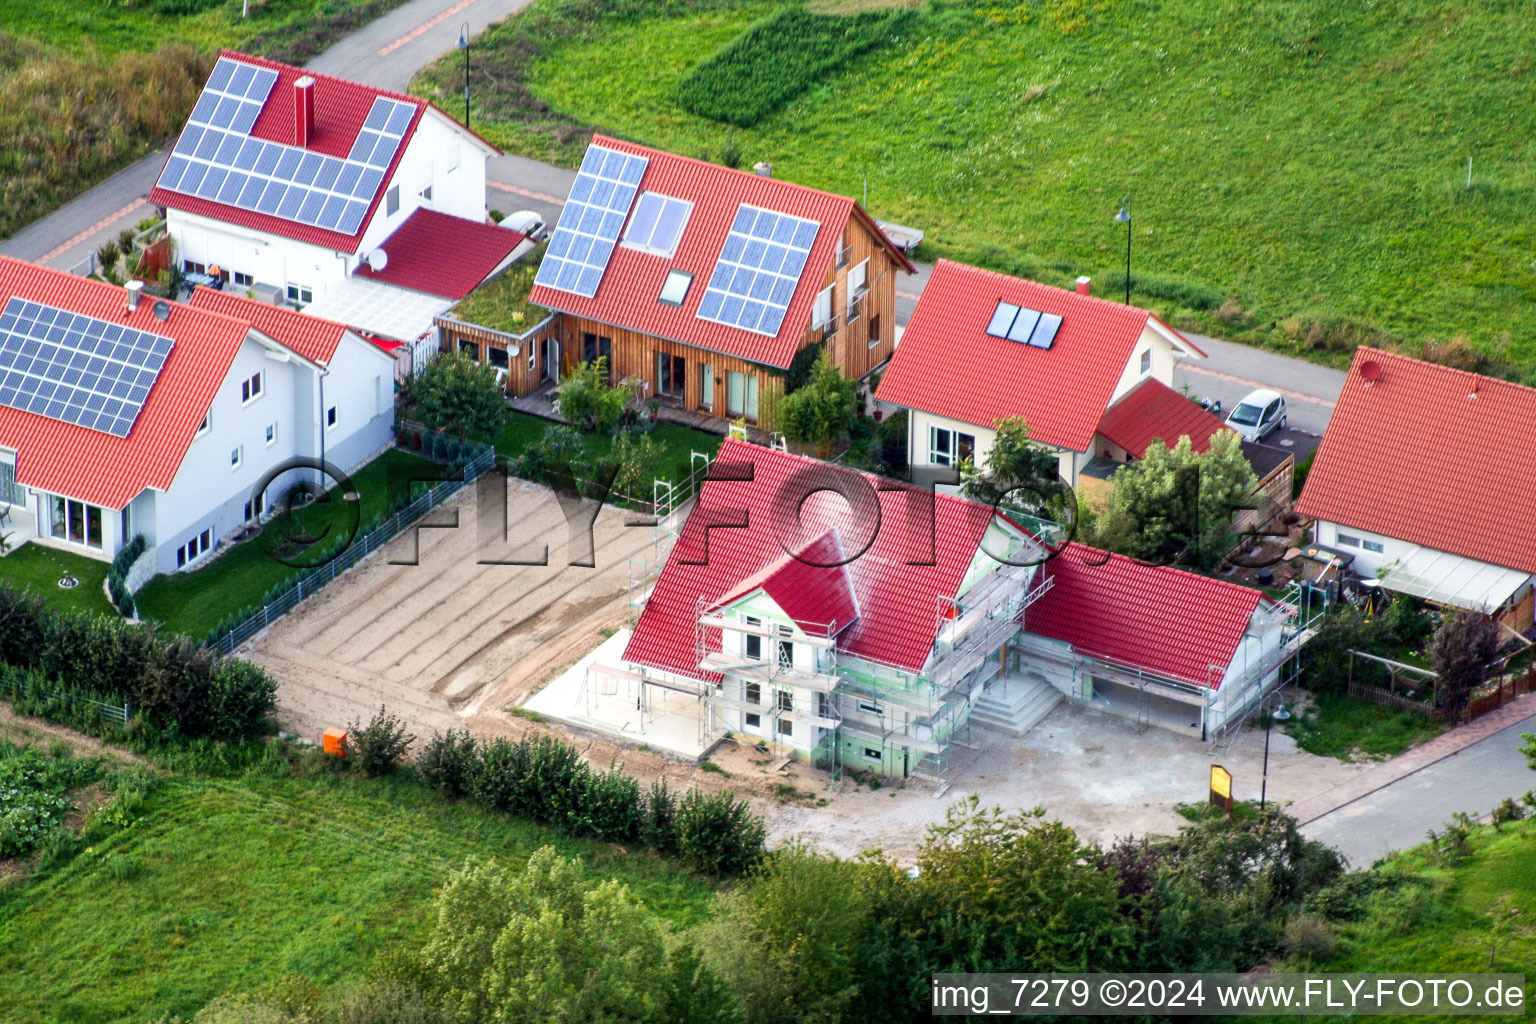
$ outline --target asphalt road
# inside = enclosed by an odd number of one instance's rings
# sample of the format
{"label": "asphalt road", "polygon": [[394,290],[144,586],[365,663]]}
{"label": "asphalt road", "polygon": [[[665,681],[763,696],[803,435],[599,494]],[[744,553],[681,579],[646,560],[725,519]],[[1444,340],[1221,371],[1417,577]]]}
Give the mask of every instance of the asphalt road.
{"label": "asphalt road", "polygon": [[1428,829],[1441,829],[1456,812],[1467,812],[1475,818],[1487,814],[1506,797],[1517,798],[1536,787],[1536,772],[1531,771],[1520,751],[1525,741],[1521,735],[1536,730],[1536,720],[1526,719],[1423,769],[1303,826],[1303,833],[1341,850],[1355,867],[1364,868],[1389,851],[1406,849],[1424,843]]}
{"label": "asphalt road", "polygon": [[[523,7],[530,0],[413,0],[333,45],[306,65],[315,70],[402,92],[418,69],[454,48],[465,23],[472,35]],[[1191,339],[1209,355],[1205,360],[1183,360],[1175,370],[1174,383],[1198,396],[1219,399],[1228,411],[1250,391],[1265,386],[1288,397],[1290,430],[1270,439],[1303,454],[1316,446],[1343,385],[1344,373],[1250,347],[1197,335]],[[0,243],[0,253],[65,269],[80,264],[105,241],[149,214],[146,198],[165,158],[163,150],[144,158]],[[507,154],[488,162],[489,205],[507,213],[530,208],[553,224],[574,176],[570,170]],[[921,264],[916,274],[897,281],[897,326],[906,324],[932,268]]]}

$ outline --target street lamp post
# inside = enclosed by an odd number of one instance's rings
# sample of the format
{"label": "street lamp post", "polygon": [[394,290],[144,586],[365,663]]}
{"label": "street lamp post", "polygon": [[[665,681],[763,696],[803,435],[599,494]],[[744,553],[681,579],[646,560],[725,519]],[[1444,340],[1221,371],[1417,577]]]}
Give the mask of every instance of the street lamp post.
{"label": "street lamp post", "polygon": [[1114,218],[1116,222],[1126,224],[1126,260],[1125,283],[1125,304],[1130,305],[1131,275],[1131,246],[1132,242],[1131,227],[1132,218],[1130,198],[1126,197],[1123,201],[1121,208]]}
{"label": "street lamp post", "polygon": [[470,41],[469,24],[467,20],[461,27],[461,31],[457,45],[464,53],[464,84],[463,88],[464,110],[464,123],[467,129],[470,123],[470,87],[469,83],[470,71]]}
{"label": "street lamp post", "polygon": [[1278,721],[1284,722],[1290,720],[1291,716],[1282,702],[1275,710],[1269,713],[1266,719],[1265,747],[1261,787],[1261,811],[1265,810],[1267,798],[1267,773],[1270,743],[1270,734],[1273,722]]}

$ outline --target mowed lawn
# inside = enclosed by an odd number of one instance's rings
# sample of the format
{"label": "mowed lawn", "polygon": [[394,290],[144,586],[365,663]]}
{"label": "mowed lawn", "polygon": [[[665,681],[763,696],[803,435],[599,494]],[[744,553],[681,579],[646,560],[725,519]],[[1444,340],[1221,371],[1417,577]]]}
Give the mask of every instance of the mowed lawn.
{"label": "mowed lawn", "polygon": [[[110,568],[110,563],[30,542],[12,550],[0,560],[0,581],[40,595],[50,604],[59,609],[117,615],[104,591],[103,585]],[[67,575],[79,580],[78,585],[70,588],[59,587],[58,582]]]}
{"label": "mowed lawn", "polygon": [[[722,436],[674,423],[658,422],[651,434],[662,451],[652,469],[653,477],[681,483],[693,468],[692,453],[696,451],[714,456],[722,441]],[[514,410],[493,441],[498,454],[512,460],[520,459],[530,446],[538,442],[548,428],[559,424],[544,418]],[[587,458],[600,460],[611,451],[615,436],[583,433]]]}
{"label": "mowed lawn", "polygon": [[581,855],[596,874],[624,881],[654,911],[685,927],[703,918],[712,895],[706,884],[667,862],[568,840],[539,826],[442,800],[414,783],[372,782],[323,770],[308,778],[252,772],[238,781],[177,776],[150,796],[136,823],[57,868],[0,888],[0,977],[5,978],[0,1019],[35,1024],[157,1021],[169,1013],[189,1016],[210,999],[226,991],[258,993],[359,981],[381,953],[403,953],[417,947],[428,924],[425,913],[434,890],[470,856],[520,862],[540,846],[554,844],[566,856]]}
{"label": "mowed lawn", "polygon": [[[476,127],[507,148],[569,164],[580,158],[580,138],[558,127],[562,119],[693,156],[771,162],[775,176],[853,196],[865,194],[874,215],[924,228],[928,238],[919,255],[978,261],[1064,284],[1083,271],[1104,278],[1123,267],[1126,231],[1111,219],[1127,194],[1132,198],[1134,271],[1199,286],[1231,300],[1224,310],[1184,311],[1150,291],[1139,296],[1184,324],[1339,361],[1357,341],[1469,338],[1478,348],[1536,365],[1536,222],[1529,216],[1536,193],[1536,92],[1522,85],[1536,69],[1529,4],[1451,4],[1430,0],[1339,4],[1329,0],[1005,0],[929,7],[907,40],[857,59],[748,130],[688,114],[672,92],[683,74],[779,6],[753,2],[669,17],[611,18],[550,42],[525,83],[557,116],[521,111],[509,85],[486,82]],[[479,40],[485,53],[510,36],[511,19]],[[421,80],[452,82],[447,62]]]}
{"label": "mowed lawn", "polygon": [[[388,512],[396,497],[409,491],[413,495],[448,473],[450,467],[392,448],[351,476],[359,502],[346,502],[334,488],[327,497],[295,513],[295,527],[291,531],[282,515],[268,522],[258,538],[235,545],[199,570],[158,575],[137,595],[141,618],[158,620],[170,628],[200,638],[233,614],[258,607],[267,593],[299,575],[303,569],[287,563],[314,564],[309,552],[321,553],[339,537],[352,537]],[[284,538],[294,535],[319,538],[306,550],[289,550]],[[427,482],[411,483],[411,477]]]}

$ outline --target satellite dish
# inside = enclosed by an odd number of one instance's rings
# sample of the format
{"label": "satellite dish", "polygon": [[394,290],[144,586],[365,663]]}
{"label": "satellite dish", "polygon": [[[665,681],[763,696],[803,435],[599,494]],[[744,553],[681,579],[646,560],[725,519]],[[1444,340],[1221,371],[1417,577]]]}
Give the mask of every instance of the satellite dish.
{"label": "satellite dish", "polygon": [[1374,360],[1368,360],[1361,364],[1360,370],[1362,378],[1368,383],[1373,383],[1379,380],[1382,374],[1382,368],[1380,363]]}
{"label": "satellite dish", "polygon": [[171,311],[169,304],[163,300],[157,300],[152,307],[153,313],[156,319],[162,323],[168,321]]}
{"label": "satellite dish", "polygon": [[387,265],[388,259],[387,254],[383,248],[376,248],[367,255],[366,261],[371,270],[378,272],[383,270]]}

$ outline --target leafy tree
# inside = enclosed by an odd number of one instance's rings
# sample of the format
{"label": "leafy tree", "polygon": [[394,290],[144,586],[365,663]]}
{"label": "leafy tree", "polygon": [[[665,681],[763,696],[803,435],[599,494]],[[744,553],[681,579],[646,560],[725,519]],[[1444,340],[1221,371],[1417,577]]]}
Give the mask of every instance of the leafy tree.
{"label": "leafy tree", "polygon": [[508,416],[507,402],[492,366],[477,363],[462,352],[453,352],[434,359],[406,388],[412,416],[429,426],[463,436],[487,435],[496,432]]}
{"label": "leafy tree", "polygon": [[1436,687],[1437,704],[1444,709],[1452,725],[1459,722],[1471,693],[1489,680],[1501,645],[1498,625],[1489,615],[1457,610],[1445,616],[1430,641],[1427,653],[1431,666],[1437,672]]}
{"label": "leafy tree", "polygon": [[572,467],[585,459],[585,440],[574,428],[561,424],[552,424],[546,428],[538,441],[525,447],[516,464],[516,473],[527,479],[550,483],[573,472]]}
{"label": "leafy tree", "polygon": [[821,454],[825,455],[833,441],[848,431],[858,415],[858,382],[843,377],[824,350],[817,356],[806,384],[779,400],[779,422],[786,436],[792,440],[815,444]]}
{"label": "leafy tree", "polygon": [[1117,879],[1098,867],[1098,851],[1080,840],[1068,826],[1043,819],[1043,809],[1007,814],[999,809],[980,809],[975,796],[950,808],[945,823],[931,826],[919,853],[918,891],[938,910],[932,925],[945,971],[988,972],[1011,970],[1006,965],[1028,964],[1033,971],[1112,971],[1126,968],[1133,930],[1121,913]]}
{"label": "leafy tree", "polygon": [[[610,451],[605,460],[613,466],[612,489],[618,493],[643,500],[649,498],[657,464],[662,454],[661,447],[652,435],[621,432],[616,438]],[[605,479],[606,474],[599,474]]]}
{"label": "leafy tree", "polygon": [[365,726],[356,720],[349,724],[345,746],[348,759],[354,769],[369,777],[380,777],[392,773],[405,758],[416,737],[408,731],[402,720],[382,706]]}
{"label": "leafy tree", "polygon": [[609,383],[608,357],[599,357],[594,360],[581,364],[560,383],[557,389],[559,411],[567,421],[578,428],[603,433],[611,432],[622,416],[630,394],[628,389],[620,385]]}
{"label": "leafy tree", "polygon": [[[503,866],[474,861],[450,878],[435,903],[435,922],[422,953],[422,965],[459,1021],[469,1024],[526,1024],[560,1021],[669,1023],[681,1002],[688,1013],[681,1020],[730,1021],[728,992],[689,952],[667,957],[658,922],[632,898],[627,888],[616,880],[592,881],[577,860],[560,858],[551,846],[538,849],[521,872]],[[681,998],[679,978],[687,976],[695,982],[690,999]]]}
{"label": "leafy tree", "polygon": [[1066,489],[1060,478],[1057,458],[1053,452],[1030,440],[1028,425],[1022,417],[1007,417],[997,421],[995,439],[981,468],[968,460],[961,464],[962,494],[975,501],[1018,511],[1041,518],[1050,518],[1070,513],[1072,503],[1065,501]]}
{"label": "leafy tree", "polygon": [[1115,475],[1104,510],[1097,518],[1095,542],[1116,552],[1154,562],[1167,563],[1182,560],[1198,568],[1213,568],[1237,541],[1231,521],[1235,512],[1244,507],[1257,481],[1241,450],[1241,438],[1231,431],[1221,431],[1212,437],[1209,450],[1196,454],[1187,435],[1171,449],[1154,440],[1141,460],[1121,468]]}

